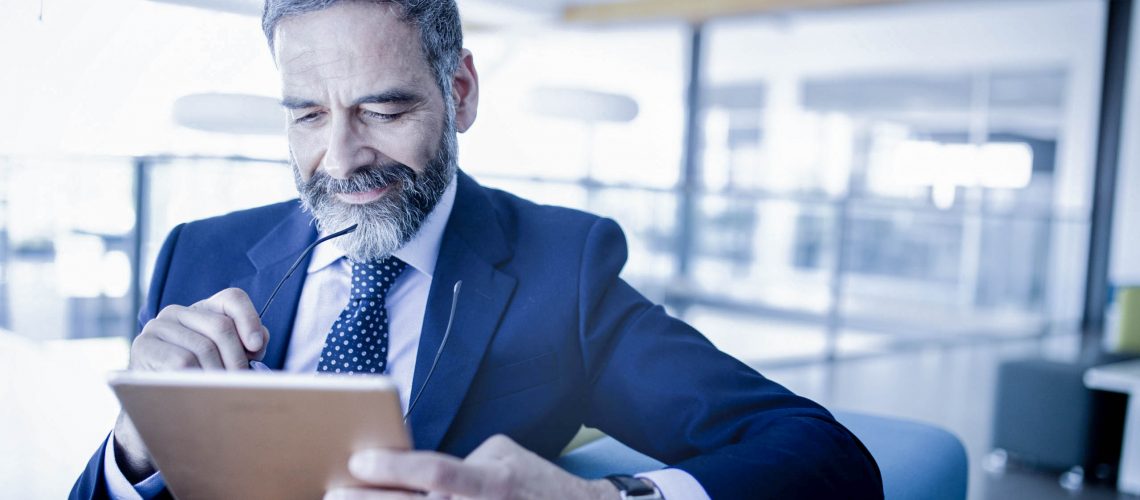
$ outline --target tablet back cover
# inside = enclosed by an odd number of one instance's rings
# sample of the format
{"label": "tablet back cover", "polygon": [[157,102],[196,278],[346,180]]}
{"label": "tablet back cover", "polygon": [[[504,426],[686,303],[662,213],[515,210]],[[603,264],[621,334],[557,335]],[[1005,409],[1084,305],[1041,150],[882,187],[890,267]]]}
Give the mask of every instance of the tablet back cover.
{"label": "tablet back cover", "polygon": [[348,474],[347,463],[353,451],[379,447],[408,449],[410,444],[394,385],[379,377],[324,377],[270,374],[223,374],[227,380],[219,380],[219,375],[183,372],[178,375],[140,376],[123,373],[111,386],[142,437],[173,495],[180,499],[262,498],[267,499],[320,499],[328,488],[358,484]]}

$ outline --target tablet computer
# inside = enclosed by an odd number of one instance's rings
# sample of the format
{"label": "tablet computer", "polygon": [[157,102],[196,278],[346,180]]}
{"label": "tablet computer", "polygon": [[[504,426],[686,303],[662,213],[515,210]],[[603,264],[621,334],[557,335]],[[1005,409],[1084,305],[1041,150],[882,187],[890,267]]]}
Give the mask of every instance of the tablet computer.
{"label": "tablet computer", "polygon": [[395,385],[386,377],[244,372],[177,371],[173,372],[116,372],[109,377],[109,384],[138,430],[174,497],[181,499],[253,498],[278,499],[319,499],[328,488],[359,484],[348,473],[347,462],[354,451],[375,447],[410,449],[410,442]]}

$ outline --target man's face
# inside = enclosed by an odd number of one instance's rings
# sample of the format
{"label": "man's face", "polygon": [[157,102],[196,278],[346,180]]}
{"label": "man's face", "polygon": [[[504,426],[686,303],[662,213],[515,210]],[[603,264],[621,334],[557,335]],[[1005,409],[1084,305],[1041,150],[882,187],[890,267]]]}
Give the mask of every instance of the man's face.
{"label": "man's face", "polygon": [[274,55],[282,77],[284,106],[288,109],[288,138],[301,201],[313,212],[322,230],[329,233],[357,223],[357,231],[337,241],[352,260],[365,261],[387,256],[412,238],[441,195],[455,169],[455,125],[439,87],[425,59],[417,28],[401,22],[393,6],[346,1],[323,10],[286,18],[276,27]]}

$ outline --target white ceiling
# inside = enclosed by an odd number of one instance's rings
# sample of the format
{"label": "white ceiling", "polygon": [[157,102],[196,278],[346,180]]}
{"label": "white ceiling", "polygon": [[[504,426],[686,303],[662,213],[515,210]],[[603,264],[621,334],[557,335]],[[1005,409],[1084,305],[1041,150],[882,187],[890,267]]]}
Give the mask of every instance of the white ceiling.
{"label": "white ceiling", "polygon": [[[43,21],[38,21],[40,0],[0,0],[5,15],[0,16],[0,94],[9,98],[4,120],[0,120],[0,154],[41,154],[122,155],[156,153],[280,155],[285,148],[281,137],[233,137],[176,127],[171,119],[173,103],[184,95],[210,93],[243,93],[274,97],[279,82],[255,16],[247,8],[260,0],[181,0],[187,2],[225,4],[226,12],[240,11],[246,5],[245,15],[220,14],[216,11],[169,4],[175,0],[45,0]],[[1068,108],[1083,109],[1092,105],[1072,100],[1071,96],[1095,95],[1096,80],[1079,75],[1099,75],[1096,51],[1101,42],[1096,30],[1072,29],[1099,18],[1098,11],[1081,8],[1085,2],[1044,3],[1050,8],[1016,3],[971,4],[988,12],[984,17],[948,5],[890,9],[893,15],[848,13],[833,19],[825,15],[805,16],[802,24],[791,18],[767,24],[749,20],[718,22],[710,37],[710,46],[737,48],[709,52],[705,74],[710,85],[806,78],[829,80],[837,75],[929,73],[967,74],[973,67],[1070,67]],[[527,33],[506,35],[499,45],[516,47],[552,30],[534,22],[555,15],[566,0],[458,0],[467,21],[483,25],[521,24]],[[485,47],[478,53],[485,77],[501,57]],[[682,58],[680,47],[660,56]],[[654,45],[648,52],[666,50]]]}
{"label": "white ceiling", "polygon": [[[43,0],[41,21],[41,0],[0,0],[0,68],[6,68],[0,82],[0,94],[9,97],[5,120],[0,121],[0,155],[129,155],[159,153],[208,154],[242,154],[277,157],[286,150],[281,137],[265,136],[234,137],[197,131],[176,126],[171,119],[173,103],[185,95],[222,92],[274,96],[279,82],[257,22],[263,0]],[[562,0],[458,0],[464,19],[476,28],[503,26],[539,26],[558,17]]]}
{"label": "white ceiling", "polygon": [[162,3],[166,3],[182,5],[207,9],[253,16],[259,16],[262,10],[263,0],[152,0]]}
{"label": "white ceiling", "polygon": [[[458,4],[465,21],[476,25],[493,26],[518,22],[529,22],[539,19],[557,19],[566,6],[606,3],[613,3],[622,0],[458,0]],[[151,0],[159,2],[175,4],[254,16],[259,16],[262,10],[263,0]]]}

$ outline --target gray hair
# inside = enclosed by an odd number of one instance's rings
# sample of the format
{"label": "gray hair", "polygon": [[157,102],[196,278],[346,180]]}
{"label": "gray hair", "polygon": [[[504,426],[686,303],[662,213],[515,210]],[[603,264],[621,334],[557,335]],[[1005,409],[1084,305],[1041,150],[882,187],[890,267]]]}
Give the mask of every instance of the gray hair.
{"label": "gray hair", "polygon": [[[424,54],[442,93],[449,112],[453,110],[451,77],[458,68],[463,43],[461,22],[455,0],[351,0],[382,4],[392,4],[399,7],[400,20],[419,29]],[[272,52],[275,30],[278,23],[284,18],[325,9],[344,0],[266,0],[262,17],[262,27]]]}

